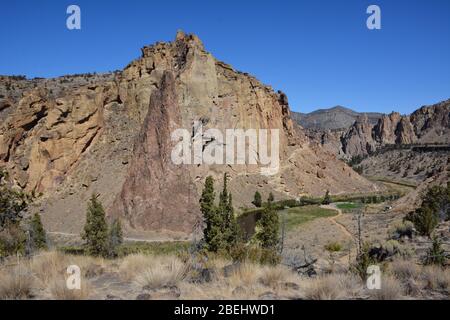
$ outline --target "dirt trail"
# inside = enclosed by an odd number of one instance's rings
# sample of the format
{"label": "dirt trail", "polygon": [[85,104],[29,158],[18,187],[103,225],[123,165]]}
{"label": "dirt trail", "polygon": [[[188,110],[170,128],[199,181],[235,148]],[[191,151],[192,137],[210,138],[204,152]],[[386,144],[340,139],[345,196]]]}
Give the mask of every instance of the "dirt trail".
{"label": "dirt trail", "polygon": [[341,231],[349,237],[355,240],[355,236],[347,229],[345,225],[335,220],[343,214],[341,209],[337,208],[335,204],[331,204],[329,205],[321,205],[321,208],[333,210],[337,211],[338,213],[336,216],[330,217],[327,219],[330,221],[341,229]]}
{"label": "dirt trail", "polygon": [[[335,204],[332,204],[328,205],[321,205],[321,208],[333,210],[337,211],[339,213],[335,216],[327,218],[331,223],[335,225],[348,237],[352,239],[355,245],[357,240],[354,234],[348,230],[346,226],[343,224],[335,220],[338,218],[343,214],[341,209],[337,208]],[[340,258],[339,261],[344,264],[350,263],[349,262],[352,256],[356,258],[356,246],[355,248],[354,246],[350,248],[349,252]]]}

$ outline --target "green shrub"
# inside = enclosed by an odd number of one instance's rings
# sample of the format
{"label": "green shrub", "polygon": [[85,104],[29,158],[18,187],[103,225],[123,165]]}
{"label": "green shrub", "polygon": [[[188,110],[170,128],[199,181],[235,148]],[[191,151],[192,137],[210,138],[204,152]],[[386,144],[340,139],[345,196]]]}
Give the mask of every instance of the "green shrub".
{"label": "green shrub", "polygon": [[364,243],[354,263],[351,265],[350,270],[354,273],[361,277],[361,279],[366,280],[367,276],[367,270],[370,265],[378,264],[377,263],[378,261],[370,254],[371,248],[371,244],[369,243]]}
{"label": "green shrub", "polygon": [[327,251],[332,252],[338,252],[342,250],[342,245],[340,243],[336,242],[331,242],[327,244],[324,247]]}
{"label": "green shrub", "polygon": [[445,250],[442,248],[441,243],[437,237],[434,237],[432,242],[432,246],[428,249],[426,256],[424,260],[424,264],[429,265],[435,265],[444,266],[446,263],[446,257]]}
{"label": "green shrub", "polygon": [[18,253],[23,255],[25,252],[26,240],[26,236],[24,232],[17,222],[4,227],[0,232],[0,257],[4,257],[12,255]]}
{"label": "green shrub", "polygon": [[404,221],[396,224],[392,226],[389,230],[389,237],[393,239],[398,239],[403,237],[407,237],[412,238],[414,226],[412,222],[408,221]]}
{"label": "green shrub", "polygon": [[257,190],[254,195],[254,199],[252,203],[258,208],[260,208],[262,205],[262,199],[261,195]]}

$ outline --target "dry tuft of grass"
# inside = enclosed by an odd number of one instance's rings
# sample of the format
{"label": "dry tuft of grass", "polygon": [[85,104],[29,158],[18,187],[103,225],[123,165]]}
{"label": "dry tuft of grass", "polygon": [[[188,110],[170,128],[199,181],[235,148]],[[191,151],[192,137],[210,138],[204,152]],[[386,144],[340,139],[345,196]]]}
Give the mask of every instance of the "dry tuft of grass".
{"label": "dry tuft of grass", "polygon": [[155,289],[160,288],[164,286],[171,286],[176,285],[183,280],[186,276],[189,270],[189,266],[176,257],[161,257],[150,266],[141,273],[137,275],[136,280],[137,284],[150,289]]}
{"label": "dry tuft of grass", "polygon": [[34,282],[33,276],[25,269],[19,266],[11,270],[4,269],[0,271],[0,300],[10,300],[25,299],[31,297],[31,292]]}
{"label": "dry tuft of grass", "polygon": [[360,280],[353,275],[341,274],[329,274],[321,277],[308,280],[305,287],[305,296],[307,299],[318,300],[332,300],[343,299],[352,297],[356,297],[362,292],[362,284]]}
{"label": "dry tuft of grass", "polygon": [[233,287],[237,287],[241,286],[246,287],[251,287],[259,284],[259,282],[261,271],[261,266],[249,262],[245,262],[240,265],[237,269],[233,271],[228,279],[228,283]]}
{"label": "dry tuft of grass", "polygon": [[418,279],[420,275],[420,269],[414,262],[406,260],[400,259],[402,260],[396,260],[391,263],[390,262],[389,268],[390,272],[398,279],[402,281],[407,281],[411,279]]}
{"label": "dry tuft of grass", "polygon": [[54,278],[59,274],[63,274],[68,266],[67,259],[66,255],[55,251],[49,252],[44,252],[33,258],[30,262],[30,270],[40,282],[42,287],[47,287]]}
{"label": "dry tuft of grass", "polygon": [[146,269],[151,267],[155,262],[155,257],[151,256],[147,256],[142,254],[133,254],[125,257],[122,261],[119,267],[119,272],[121,276],[124,280],[131,280],[136,278],[139,274],[143,273]]}
{"label": "dry tuft of grass", "polygon": [[422,274],[422,278],[425,282],[426,289],[438,290],[442,290],[450,293],[450,269],[445,269],[438,266],[424,266]]}
{"label": "dry tuft of grass", "polygon": [[383,275],[381,278],[381,288],[377,289],[369,290],[370,295],[373,299],[378,300],[400,300],[402,297],[402,286],[399,280],[393,276],[389,275]]}
{"label": "dry tuft of grass", "polygon": [[52,280],[49,286],[49,289],[53,299],[58,300],[84,300],[88,298],[91,290],[89,284],[85,281],[81,281],[81,289],[69,289],[67,286],[66,280],[61,278],[56,278]]}
{"label": "dry tuft of grass", "polygon": [[281,266],[267,267],[263,267],[260,272],[260,277],[259,281],[265,286],[273,288],[278,288],[282,284],[287,282],[292,279],[292,272],[285,267],[280,265]]}

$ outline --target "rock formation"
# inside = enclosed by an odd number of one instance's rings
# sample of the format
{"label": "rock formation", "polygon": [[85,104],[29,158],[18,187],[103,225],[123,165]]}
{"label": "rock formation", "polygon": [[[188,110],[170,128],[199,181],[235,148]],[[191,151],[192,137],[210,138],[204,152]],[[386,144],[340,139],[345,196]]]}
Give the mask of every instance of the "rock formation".
{"label": "rock formation", "polygon": [[[142,56],[128,65],[124,70],[102,75],[79,75],[50,79],[0,78],[0,166],[6,168],[17,186],[26,191],[43,194],[38,203],[45,226],[52,231],[79,232],[84,224],[86,201],[93,192],[98,193],[107,210],[108,215],[122,217],[129,232],[161,230],[189,233],[199,217],[198,200],[205,177],[212,174],[216,179],[218,188],[224,172],[228,173],[235,207],[251,206],[252,196],[257,189],[265,196],[272,190],[277,198],[293,198],[304,194],[323,195],[328,188],[333,193],[373,191],[377,188],[320,146],[311,145],[303,130],[292,122],[287,97],[281,92],[275,92],[248,74],[236,71],[231,66],[217,60],[205,50],[201,41],[195,36],[179,32],[174,42],[157,44],[142,48]],[[258,165],[175,165],[170,158],[174,143],[170,136],[175,129],[184,128],[197,133],[192,124],[200,121],[205,129],[212,128],[223,130],[230,128],[251,129],[280,129],[280,171],[272,176],[262,176]]]}
{"label": "rock formation", "polygon": [[348,128],[343,130],[323,130],[307,133],[311,138],[331,152],[344,159],[349,159],[355,156],[366,156],[388,145],[421,144],[450,144],[450,99],[437,104],[429,106],[423,106],[410,115],[401,115],[397,112],[393,112],[388,115],[382,115],[376,124],[371,124],[367,117],[361,116]]}

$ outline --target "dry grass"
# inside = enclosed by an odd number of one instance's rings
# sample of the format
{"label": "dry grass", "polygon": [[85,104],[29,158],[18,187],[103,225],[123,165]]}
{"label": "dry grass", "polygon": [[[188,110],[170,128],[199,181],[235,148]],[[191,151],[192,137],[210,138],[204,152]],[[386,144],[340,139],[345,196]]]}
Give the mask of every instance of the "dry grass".
{"label": "dry grass", "polygon": [[347,274],[329,274],[322,277],[315,278],[307,281],[305,291],[305,296],[307,299],[318,300],[333,300],[349,298],[358,296],[362,290],[362,282],[353,275]]}
{"label": "dry grass", "polygon": [[95,268],[107,266],[107,262],[102,258],[83,256],[71,256],[55,251],[48,252],[43,252],[31,260],[29,264],[30,271],[32,272],[39,281],[42,287],[48,287],[58,276],[66,274],[68,266],[73,265],[79,266],[84,276],[89,273],[92,273]]}
{"label": "dry grass", "polygon": [[29,267],[31,272],[32,272],[43,287],[47,287],[57,274],[61,274],[65,272],[68,265],[67,262],[67,257],[63,254],[57,252],[51,251],[53,252],[44,252],[34,258],[30,262]]}
{"label": "dry grass", "polygon": [[68,289],[66,282],[66,279],[60,278],[56,278],[52,280],[49,286],[49,289],[53,299],[58,300],[84,300],[88,298],[91,290],[89,284],[85,281],[81,281],[81,289]]}
{"label": "dry grass", "polygon": [[174,257],[159,257],[153,264],[146,269],[141,273],[137,275],[136,279],[136,283],[143,287],[146,287],[150,289],[156,289],[165,286],[171,286],[176,285],[183,280],[186,276],[188,272],[188,266],[179,259]]}
{"label": "dry grass", "polygon": [[259,282],[261,271],[261,267],[255,263],[245,262],[240,265],[237,269],[233,271],[229,277],[227,278],[227,282],[233,287],[251,287],[257,285]]}
{"label": "dry grass", "polygon": [[0,300],[25,299],[31,297],[31,292],[34,282],[32,275],[25,269],[20,266],[16,267],[11,270],[4,269],[0,271]]}
{"label": "dry grass", "polygon": [[259,281],[265,286],[275,289],[281,287],[279,286],[288,282],[295,282],[292,271],[283,266],[268,267],[266,266],[261,269],[260,273],[260,277]]}
{"label": "dry grass", "polygon": [[[224,268],[232,262],[218,257],[185,262],[173,255],[132,255],[114,261],[82,256],[72,256],[54,252],[46,252],[29,260],[20,261],[19,267],[0,267],[0,299],[25,299],[33,297],[66,300],[97,298],[103,299],[109,293],[125,299],[134,299],[143,288],[155,290],[155,298],[165,290],[157,291],[164,286],[177,286],[182,299],[260,299],[264,296],[277,299],[303,298],[307,299],[324,300],[366,298],[389,300],[401,299],[406,296],[415,297],[447,297],[450,289],[450,270],[434,266],[419,267],[411,261],[397,260],[389,264],[387,270],[382,275],[381,290],[366,290],[364,281],[352,274],[344,272],[318,275],[314,278],[301,277],[296,273],[284,266],[265,266],[249,262],[234,266],[234,270],[225,277]],[[66,285],[67,269],[69,265],[78,265],[82,272],[81,290],[69,290]],[[202,268],[211,269],[213,276],[206,282],[190,282]],[[106,278],[100,278],[105,273]],[[93,288],[94,283],[99,286]]]}
{"label": "dry grass", "polygon": [[148,268],[152,267],[155,263],[155,257],[151,256],[148,256],[140,254],[133,254],[124,258],[121,263],[119,267],[119,272],[121,276],[124,280],[132,280],[136,278],[136,276],[144,272]]}
{"label": "dry grass", "polygon": [[402,286],[399,280],[393,276],[389,275],[382,275],[381,280],[381,288],[377,289],[369,290],[370,295],[373,299],[378,300],[398,300],[402,298]]}
{"label": "dry grass", "polygon": [[396,260],[389,264],[389,271],[398,279],[402,281],[407,281],[411,279],[418,279],[420,276],[420,268],[412,261],[405,260],[401,259],[402,260]]}
{"label": "dry grass", "polygon": [[450,269],[444,269],[438,266],[427,266],[423,268],[422,277],[425,283],[425,287],[428,289],[446,291],[448,294],[450,291]]}

